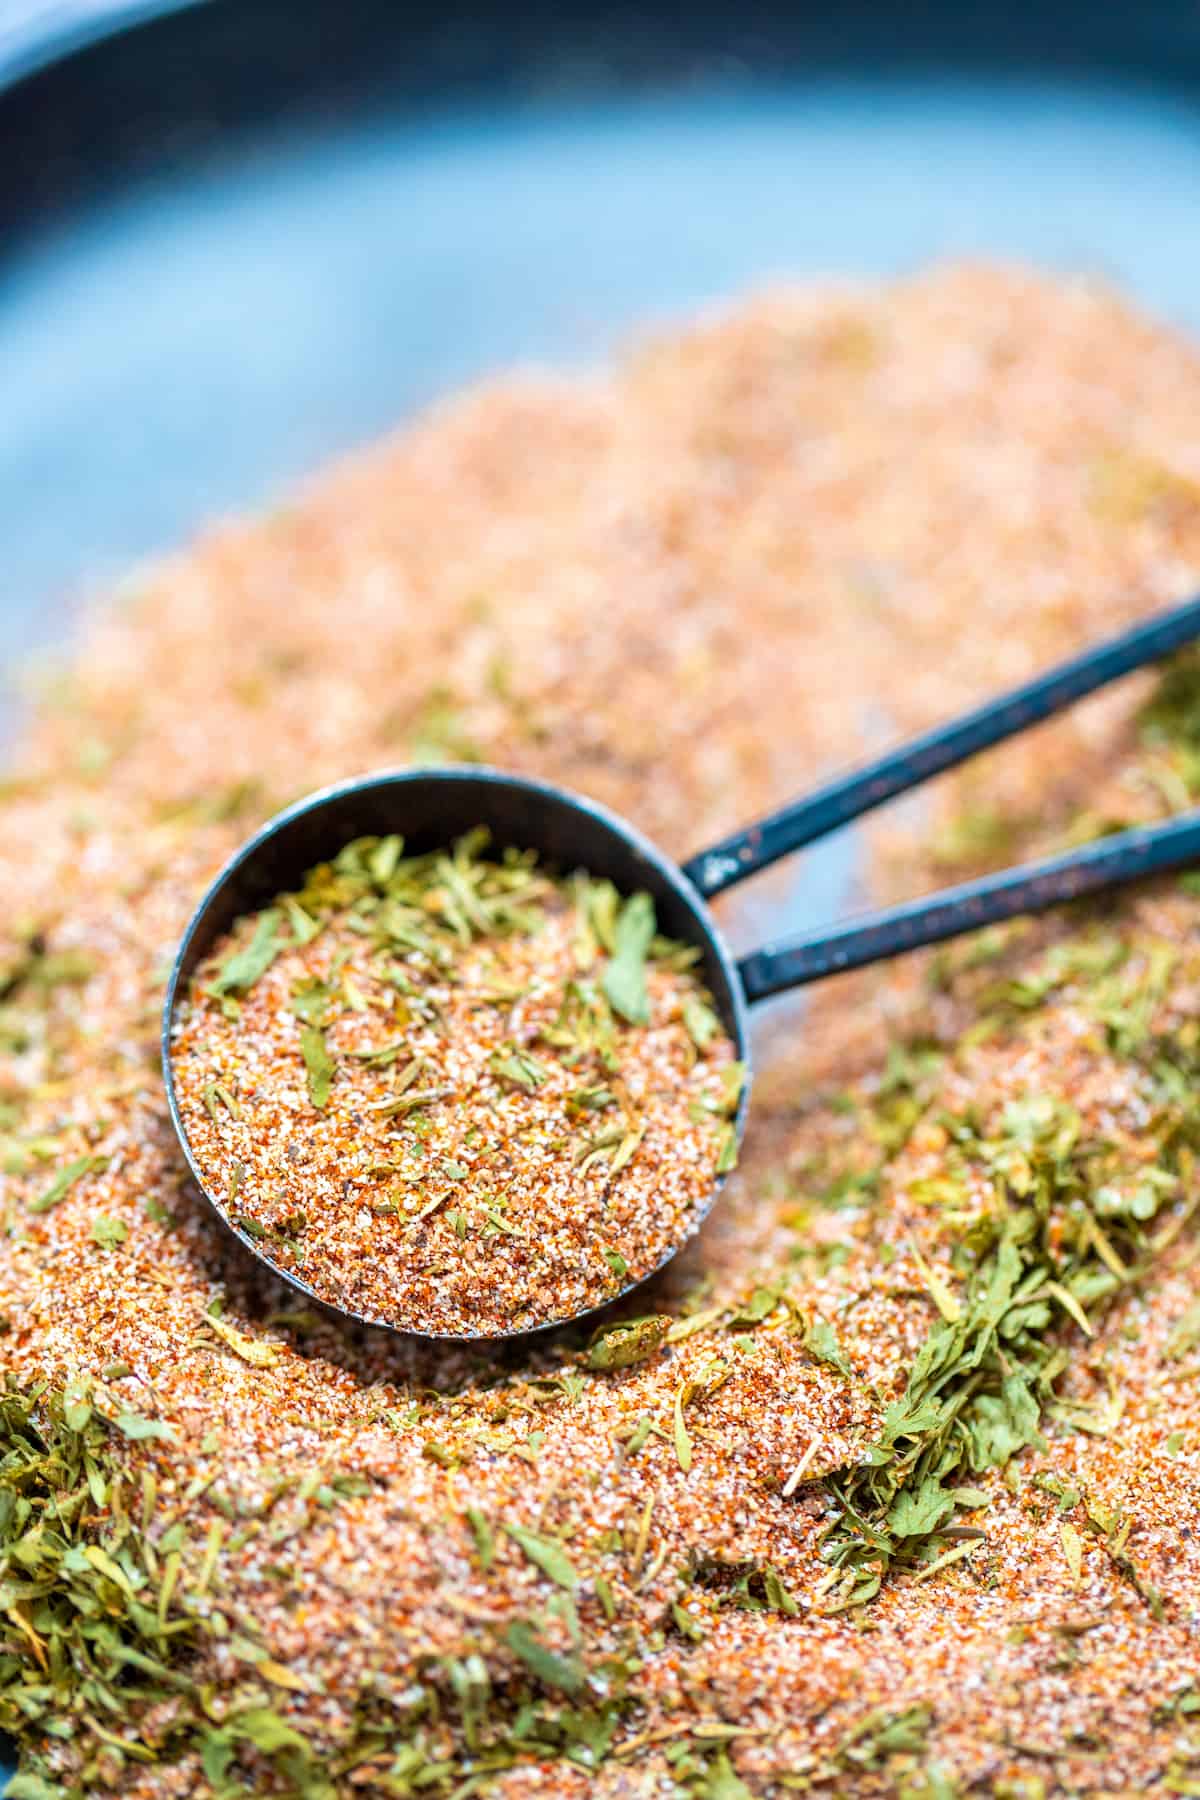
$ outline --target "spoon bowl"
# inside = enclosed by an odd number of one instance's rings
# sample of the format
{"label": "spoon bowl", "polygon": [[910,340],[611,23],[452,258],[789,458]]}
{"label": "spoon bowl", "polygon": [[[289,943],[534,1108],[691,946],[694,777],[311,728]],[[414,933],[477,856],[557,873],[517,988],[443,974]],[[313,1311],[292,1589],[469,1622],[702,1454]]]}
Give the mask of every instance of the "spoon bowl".
{"label": "spoon bowl", "polygon": [[[194,1180],[223,1223],[257,1259],[314,1303],[331,1306],[298,1276],[274,1263],[250,1235],[238,1227],[210,1191],[191,1147],[180,1110],[173,1073],[172,1040],[177,1010],[194,974],[219,939],[238,918],[261,909],[281,893],[300,886],[306,872],[357,837],[400,835],[409,854],[442,848],[478,826],[487,827],[492,851],[536,849],[545,865],[567,873],[577,869],[611,880],[622,894],[645,890],[653,897],[659,930],[700,950],[699,970],[724,1028],[749,1072],[749,1032],[745,996],[735,961],[706,902],[678,865],[631,825],[599,803],[544,781],[481,766],[384,771],[319,790],[272,818],[221,870],[193,915],[170,975],[163,1020],[162,1055],[170,1114]],[[734,1121],[739,1145],[745,1128],[750,1084],[747,1072]],[[420,1335],[448,1341],[487,1341],[490,1334],[429,1332]],[[574,1319],[605,1310],[647,1278],[647,1274]],[[695,1224],[707,1215],[725,1179],[718,1175]],[[378,1326],[379,1322],[347,1308],[333,1307],[342,1316]],[[569,1321],[554,1319],[529,1331],[547,1331]],[[661,1259],[659,1269],[677,1252],[677,1244]]]}

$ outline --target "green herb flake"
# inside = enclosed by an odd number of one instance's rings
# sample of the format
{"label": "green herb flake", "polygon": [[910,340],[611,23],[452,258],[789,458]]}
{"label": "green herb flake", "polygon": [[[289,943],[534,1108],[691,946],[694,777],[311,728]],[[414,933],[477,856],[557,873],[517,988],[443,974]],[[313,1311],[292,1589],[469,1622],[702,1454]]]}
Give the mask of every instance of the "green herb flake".
{"label": "green herb flake", "polygon": [[75,1183],[84,1176],[103,1165],[104,1159],[88,1155],[77,1159],[59,1171],[49,1188],[37,1199],[30,1203],[27,1210],[32,1214],[42,1215],[49,1212],[63,1201]]}
{"label": "green herb flake", "polygon": [[280,1752],[297,1751],[307,1754],[309,1748],[308,1741],[293,1727],[289,1725],[273,1710],[265,1707],[255,1707],[234,1714],[227,1727],[232,1735],[251,1744],[265,1755],[272,1756]]}
{"label": "green herb flake", "polygon": [[312,1105],[319,1110],[327,1104],[336,1066],[328,1053],[323,1030],[318,1025],[306,1025],[301,1029],[300,1040],[301,1052],[307,1072],[308,1093]]}
{"label": "green herb flake", "polygon": [[329,984],[314,977],[306,977],[296,983],[292,990],[289,1002],[289,1010],[301,1020],[312,1025],[323,1026],[326,1021],[331,1003],[334,998],[334,990]]}
{"label": "green herb flake", "polygon": [[1200,1300],[1197,1300],[1186,1310],[1173,1327],[1167,1341],[1165,1354],[1169,1360],[1180,1360],[1200,1343]]}
{"label": "green herb flake", "polygon": [[66,1791],[60,1784],[52,1782],[34,1772],[14,1774],[5,1789],[5,1800],[65,1800]]}
{"label": "green herb flake", "polygon": [[206,1313],[205,1322],[241,1360],[256,1368],[266,1368],[279,1362],[278,1351],[272,1346],[241,1331],[222,1318]]}
{"label": "green herb flake", "polygon": [[299,946],[304,946],[318,934],[321,928],[319,921],[312,918],[292,895],[284,896],[283,904],[287,917],[293,940]]}
{"label": "green herb flake", "polygon": [[230,1116],[236,1120],[241,1118],[241,1109],[235,1097],[225,1085],[214,1080],[206,1085],[203,1092],[203,1102],[208,1113],[214,1124],[220,1122],[222,1108]]}
{"label": "green herb flake", "polygon": [[767,1564],[763,1574],[763,1584],[766,1603],[770,1609],[791,1617],[799,1616],[801,1610],[800,1605],[787,1588],[778,1572],[773,1565]]}
{"label": "green herb flake", "polygon": [[118,1415],[114,1421],[116,1428],[129,1440],[137,1442],[161,1439],[170,1442],[177,1441],[177,1433],[170,1424],[144,1417],[132,1411],[125,1411]]}
{"label": "green herb flake", "polygon": [[833,1329],[826,1320],[816,1314],[811,1321],[804,1336],[805,1346],[816,1360],[832,1367],[847,1378],[852,1378],[853,1370],[843,1352]]}
{"label": "green herb flake", "polygon": [[1063,1551],[1073,1585],[1078,1588],[1081,1579],[1082,1565],[1082,1540],[1078,1531],[1069,1521],[1064,1521],[1060,1527],[1060,1537]]}
{"label": "green herb flake", "polygon": [[562,1547],[556,1540],[538,1534],[526,1528],[506,1524],[503,1529],[532,1562],[557,1585],[572,1593],[578,1587],[579,1579],[573,1564]]}
{"label": "green herb flake", "polygon": [[645,1126],[638,1126],[623,1134],[609,1162],[610,1173],[614,1176],[629,1166],[641,1145],[645,1135]]}
{"label": "green herb flake", "polygon": [[697,995],[689,995],[683,1003],[682,1012],[684,1026],[697,1050],[702,1054],[706,1052],[709,1046],[721,1033],[721,1021],[707,1000]]}
{"label": "green herb flake", "polygon": [[671,1608],[672,1619],[680,1633],[691,1641],[698,1643],[704,1640],[706,1633],[701,1623],[678,1602],[673,1602]]}
{"label": "green herb flake", "polygon": [[503,1083],[532,1093],[550,1079],[551,1069],[526,1051],[511,1046],[507,1051],[496,1051],[489,1059],[488,1067],[493,1076]]}
{"label": "green herb flake", "polygon": [[732,1765],[727,1750],[718,1751],[709,1765],[701,1792],[703,1800],[754,1800],[751,1791],[738,1775]]}
{"label": "green herb flake", "polygon": [[244,994],[250,990],[270,966],[283,947],[278,934],[281,918],[280,909],[271,907],[259,914],[250,944],[231,955],[222,965],[208,987],[209,994],[216,997],[232,994]]}
{"label": "green herb flake", "polygon": [[692,1464],[692,1448],[691,1441],[684,1419],[684,1402],[688,1387],[686,1382],[680,1384],[676,1390],[673,1406],[673,1442],[679,1467],[685,1473],[690,1471]]}
{"label": "green herb flake", "polygon": [[613,936],[613,952],[602,977],[603,992],[614,1012],[631,1024],[646,1025],[650,1022],[650,1006],[646,978],[646,957],[656,933],[655,908],[649,893],[639,892],[630,896],[620,908]]}
{"label": "green herb flake", "polygon": [[507,1627],[504,1641],[535,1678],[548,1688],[572,1695],[578,1694],[585,1686],[585,1670],[577,1658],[563,1656],[548,1647],[539,1639],[530,1625],[522,1621],[514,1621]]}
{"label": "green herb flake", "polygon": [[578,889],[585,913],[587,925],[604,951],[612,956],[617,947],[617,929],[621,903],[619,893],[612,882],[605,880],[590,880],[581,876],[578,880]]}
{"label": "green herb flake", "polygon": [[385,890],[395,874],[403,848],[403,840],[399,835],[393,834],[379,839],[367,855],[366,861],[371,880],[380,890]]}
{"label": "green herb flake", "polygon": [[610,1109],[618,1104],[617,1097],[611,1088],[603,1084],[594,1085],[573,1090],[566,1095],[564,1105],[569,1115],[574,1116],[585,1111],[601,1112]]}
{"label": "green herb flake", "polygon": [[729,1329],[751,1329],[763,1323],[775,1310],[779,1303],[779,1290],[773,1287],[759,1286],[754,1288],[748,1300],[728,1318]]}
{"label": "green herb flake", "polygon": [[749,1068],[745,1062],[735,1060],[724,1066],[720,1072],[721,1108],[731,1118],[736,1114],[746,1082]]}
{"label": "green herb flake", "polygon": [[953,1513],[955,1502],[952,1494],[943,1489],[936,1475],[932,1473],[917,1485],[901,1489],[887,1515],[887,1526],[898,1539],[931,1535]]}
{"label": "green herb flake", "polygon": [[92,1220],[91,1233],[93,1241],[101,1248],[108,1251],[116,1249],[128,1239],[129,1229],[124,1220],[99,1215]]}
{"label": "green herb flake", "polygon": [[625,1443],[625,1453],[627,1457],[632,1457],[640,1452],[656,1429],[654,1420],[648,1415],[641,1415]]}
{"label": "green herb flake", "polygon": [[672,1319],[663,1315],[652,1315],[648,1317],[625,1321],[603,1330],[586,1352],[586,1366],[593,1371],[610,1372],[625,1369],[654,1356],[665,1342]]}
{"label": "green herb flake", "polygon": [[68,1430],[76,1434],[84,1432],[93,1416],[93,1408],[90,1402],[90,1386],[86,1379],[80,1378],[65,1385],[62,1398],[63,1420]]}
{"label": "green herb flake", "polygon": [[475,1541],[476,1551],[481,1568],[486,1572],[492,1568],[494,1561],[494,1536],[491,1527],[483,1513],[474,1505],[466,1507],[466,1516]]}
{"label": "green herb flake", "polygon": [[871,1711],[841,1741],[836,1754],[838,1763],[846,1770],[874,1768],[892,1755],[919,1753],[924,1747],[933,1716],[929,1706],[918,1704],[895,1713],[884,1706]]}

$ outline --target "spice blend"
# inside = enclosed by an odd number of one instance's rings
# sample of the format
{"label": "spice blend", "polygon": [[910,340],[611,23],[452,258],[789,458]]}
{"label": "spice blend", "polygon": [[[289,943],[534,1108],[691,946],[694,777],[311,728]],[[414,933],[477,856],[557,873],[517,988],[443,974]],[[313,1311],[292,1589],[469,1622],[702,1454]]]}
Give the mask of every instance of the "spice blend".
{"label": "spice blend", "polygon": [[[317,784],[395,762],[482,758],[593,793],[682,856],[886,739],[923,728],[1200,585],[1200,356],[1094,284],[967,267],[881,287],[781,292],[640,348],[603,380],[512,380],[447,405],[265,521],[224,527],[99,612],[70,671],[45,679],[0,804],[0,1367],[0,1725],[21,1738],[21,1796],[346,1799],[854,1796],[922,1800],[1187,1793],[1199,1780],[1200,1406],[1195,1160],[1200,1150],[1200,896],[1188,877],[834,981],[757,1020],[755,1112],[738,1167],[692,1246],[608,1321],[518,1346],[436,1345],[331,1323],[245,1255],[196,1195],[168,1118],[156,1045],[165,970],[200,893],[254,823]],[[1193,656],[1092,700],[863,831],[864,878],[880,901],[1200,801],[1200,666]],[[735,897],[730,936],[765,934],[749,910],[796,878],[795,866]]]}
{"label": "spice blend", "polygon": [[202,966],[178,1015],[171,1058],[181,1118],[211,1197],[277,1266],[300,1278],[321,1298],[377,1322],[433,1334],[502,1334],[556,1322],[598,1305],[649,1273],[697,1227],[718,1175],[733,1167],[743,1070],[693,969],[695,950],[659,937],[649,894],[621,898],[610,881],[551,879],[529,854],[488,860],[482,831],[445,852],[406,857],[399,837],[357,840],[308,875],[302,887],[228,932]]}

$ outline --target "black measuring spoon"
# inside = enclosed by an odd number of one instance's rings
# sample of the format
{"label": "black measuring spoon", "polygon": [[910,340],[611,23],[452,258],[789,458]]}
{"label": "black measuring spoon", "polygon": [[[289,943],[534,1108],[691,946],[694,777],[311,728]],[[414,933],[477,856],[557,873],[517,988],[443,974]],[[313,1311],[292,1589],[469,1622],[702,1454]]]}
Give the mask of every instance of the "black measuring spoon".
{"label": "black measuring spoon", "polygon": [[[277,1266],[250,1236],[237,1228],[206,1186],[183,1127],[173,1078],[171,1050],[176,1007],[199,963],[233,922],[299,884],[305,872],[359,836],[400,834],[409,853],[444,847],[467,831],[485,825],[496,848],[534,849],[548,865],[608,878],[623,892],[650,892],[661,930],[698,947],[703,977],[749,1075],[748,1005],[784,990],[1007,920],[1200,860],[1200,810],[1100,839],[1062,855],[1008,869],[928,896],[766,945],[739,960],[730,952],[709,907],[710,899],[789,853],[1064,709],[1080,698],[1200,637],[1200,597],[1161,614],[825,786],[678,865],[626,821],[600,804],[546,782],[483,767],[423,768],[366,775],[314,793],[274,817],[236,853],[205,894],[184,935],[169,981],[163,1015],[163,1063],[171,1117],[193,1175],[225,1226],[273,1272],[322,1306],[332,1306],[299,1277]],[[746,1124],[750,1084],[746,1078],[735,1120],[739,1143]],[[534,1328],[544,1330],[601,1309],[593,1307]],[[699,1223],[723,1183],[717,1175]],[[345,1317],[377,1324],[348,1309],[331,1307]],[[526,1335],[516,1334],[415,1334],[447,1337]]]}

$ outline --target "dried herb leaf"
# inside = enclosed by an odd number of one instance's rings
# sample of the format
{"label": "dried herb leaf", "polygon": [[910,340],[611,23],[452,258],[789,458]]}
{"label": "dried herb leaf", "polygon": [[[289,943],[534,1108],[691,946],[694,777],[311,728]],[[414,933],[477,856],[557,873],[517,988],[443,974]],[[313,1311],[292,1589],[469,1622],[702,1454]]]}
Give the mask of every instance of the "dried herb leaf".
{"label": "dried herb leaf", "polygon": [[251,943],[230,956],[222,965],[210,983],[207,991],[215,997],[248,992],[271,965],[283,946],[278,936],[281,917],[279,909],[272,907],[259,913]]}
{"label": "dried herb leaf", "polygon": [[319,933],[320,923],[312,918],[292,895],[284,896],[283,904],[294,941],[297,945],[303,946]]}
{"label": "dried herb leaf", "polygon": [[1200,1343],[1200,1300],[1196,1300],[1183,1314],[1172,1329],[1167,1341],[1166,1356],[1174,1361],[1183,1357]]}
{"label": "dried herb leaf", "polygon": [[677,1602],[673,1602],[671,1609],[672,1617],[678,1630],[692,1642],[702,1642],[707,1634],[699,1621]]}
{"label": "dried herb leaf", "polygon": [[91,1234],[94,1242],[100,1247],[112,1251],[125,1242],[129,1234],[129,1228],[123,1220],[100,1215],[92,1220]]}
{"label": "dried herb leaf", "polygon": [[618,1325],[605,1329],[589,1349],[586,1356],[587,1368],[597,1371],[613,1371],[630,1367],[655,1355],[664,1343],[671,1324],[669,1316],[653,1315],[645,1318],[623,1321]]}
{"label": "dried herb leaf", "polygon": [[732,1123],[725,1126],[721,1134],[716,1165],[716,1174],[721,1175],[731,1172],[736,1166],[738,1159],[738,1142],[736,1128]]}
{"label": "dried herb leaf", "polygon": [[655,906],[649,894],[638,892],[626,899],[618,914],[613,939],[613,954],[604,971],[602,983],[605,996],[615,1012],[630,1024],[647,1025],[650,1019],[650,1008],[646,977],[646,957],[656,933]]}
{"label": "dried herb leaf", "polygon": [[272,1658],[261,1658],[254,1664],[256,1675],[274,1685],[296,1692],[309,1692],[309,1682]]}
{"label": "dried herb leaf", "polygon": [[491,1569],[494,1559],[494,1535],[486,1518],[480,1510],[473,1506],[467,1506],[466,1515],[474,1537],[480,1564],[485,1572]]}
{"label": "dried herb leaf", "polygon": [[322,1109],[327,1103],[335,1071],[335,1066],[328,1052],[323,1031],[318,1025],[306,1025],[301,1029],[300,1040],[301,1053],[307,1070],[308,1091],[310,1100],[315,1108]]}
{"label": "dried herb leaf", "polygon": [[815,1359],[836,1369],[846,1377],[853,1377],[853,1370],[842,1350],[833,1329],[826,1320],[819,1315],[814,1315],[807,1329],[804,1339],[805,1345]]}
{"label": "dried herb leaf", "polygon": [[527,1623],[515,1620],[506,1630],[505,1640],[509,1647],[535,1677],[546,1686],[573,1695],[581,1692],[585,1683],[585,1674],[582,1664],[575,1658],[564,1657],[546,1646]]}
{"label": "dried herb leaf", "polygon": [[5,1800],[64,1800],[66,1790],[59,1784],[50,1782],[37,1773],[16,1773],[10,1780],[5,1789]]}
{"label": "dried herb leaf", "polygon": [[222,1318],[206,1312],[204,1318],[205,1324],[215,1332],[241,1360],[257,1368],[270,1367],[279,1361],[278,1351],[272,1346],[244,1333]]}
{"label": "dried herb leaf", "polygon": [[721,1023],[716,1013],[707,1000],[697,995],[690,995],[684,1001],[682,1011],[683,1023],[697,1050],[704,1053],[721,1032]]}
{"label": "dried herb leaf", "polygon": [[32,1214],[46,1214],[64,1199],[76,1181],[96,1168],[102,1166],[103,1159],[88,1155],[77,1159],[59,1171],[50,1186],[40,1197],[30,1203],[27,1210]]}
{"label": "dried herb leaf", "polygon": [[268,1755],[287,1750],[298,1750],[307,1754],[309,1747],[307,1740],[275,1712],[267,1707],[254,1707],[235,1714],[229,1721],[226,1728],[233,1736],[253,1744],[255,1748]]}
{"label": "dried herb leaf", "polygon": [[943,1489],[936,1475],[930,1474],[918,1486],[902,1489],[888,1511],[887,1526],[898,1539],[931,1534],[954,1512],[955,1503],[953,1495]]}
{"label": "dried herb leaf", "polygon": [[490,1072],[499,1080],[528,1092],[534,1092],[550,1078],[550,1069],[526,1051],[513,1046],[507,1052],[497,1051],[490,1057],[488,1065]]}
{"label": "dried herb leaf", "polygon": [[93,1409],[88,1397],[89,1389],[85,1381],[81,1380],[66,1384],[63,1391],[62,1402],[63,1421],[69,1431],[80,1433],[86,1429],[93,1416]]}
{"label": "dried herb leaf", "polygon": [[728,1322],[731,1329],[745,1329],[757,1326],[770,1316],[779,1303],[780,1293],[778,1288],[759,1286],[754,1288],[747,1302],[732,1314]]}
{"label": "dried herb leaf", "polygon": [[719,1750],[705,1772],[700,1786],[695,1790],[700,1800],[753,1800],[752,1792],[736,1773],[725,1750]]}
{"label": "dried herb leaf", "polygon": [[724,1065],[719,1074],[721,1093],[721,1109],[731,1118],[736,1114],[746,1082],[748,1074],[748,1066],[744,1061],[736,1060]]}
{"label": "dried herb leaf", "polygon": [[764,1592],[767,1605],[772,1609],[788,1616],[798,1616],[801,1610],[799,1604],[788,1590],[774,1566],[768,1563],[763,1572]]}
{"label": "dried herb leaf", "polygon": [[680,1384],[675,1393],[673,1408],[673,1439],[676,1456],[680,1469],[687,1473],[692,1465],[692,1453],[691,1440],[685,1424],[683,1411],[684,1401],[687,1386],[686,1382]]}
{"label": "dried herb leaf", "polygon": [[564,1104],[568,1114],[573,1116],[585,1111],[606,1111],[617,1105],[617,1097],[613,1090],[604,1084],[597,1084],[592,1086],[576,1089],[566,1095]]}
{"label": "dried herb leaf", "polygon": [[289,1010],[304,1022],[320,1026],[325,1023],[331,1004],[335,997],[335,987],[317,978],[305,978],[297,983],[292,991],[289,1003]]}
{"label": "dried herb leaf", "polygon": [[144,1441],[158,1439],[169,1441],[177,1441],[178,1434],[170,1424],[161,1421],[149,1419],[131,1411],[126,1411],[118,1415],[114,1421],[117,1428],[124,1436],[132,1441]]}
{"label": "dried herb leaf", "polygon": [[1078,1587],[1081,1578],[1082,1564],[1082,1540],[1079,1533],[1069,1521],[1064,1521],[1060,1527],[1060,1536],[1063,1550],[1073,1584]]}
{"label": "dried herb leaf", "polygon": [[524,1527],[504,1525],[505,1532],[524,1552],[526,1556],[554,1582],[565,1590],[574,1592],[578,1585],[578,1576],[573,1564],[560,1544],[554,1539],[542,1536]]}
{"label": "dried herb leaf", "polygon": [[216,1081],[206,1084],[203,1095],[204,1105],[211,1119],[217,1124],[220,1120],[222,1107],[234,1119],[241,1118],[241,1109],[236,1099],[226,1086]]}
{"label": "dried herb leaf", "polygon": [[837,1760],[846,1769],[874,1767],[891,1755],[918,1752],[923,1749],[933,1716],[928,1706],[916,1705],[896,1713],[880,1707],[867,1714],[854,1729],[843,1738],[837,1752]]}

